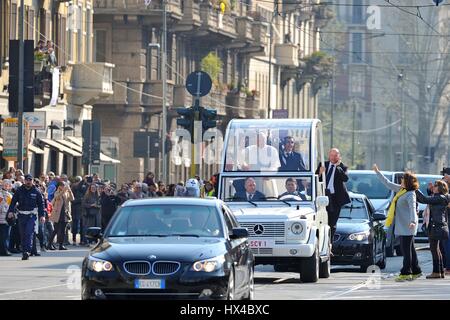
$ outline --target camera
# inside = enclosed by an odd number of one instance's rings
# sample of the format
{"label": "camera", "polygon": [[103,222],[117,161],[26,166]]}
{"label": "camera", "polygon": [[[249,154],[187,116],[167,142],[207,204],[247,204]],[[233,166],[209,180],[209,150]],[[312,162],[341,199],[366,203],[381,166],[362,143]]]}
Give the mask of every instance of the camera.
{"label": "camera", "polygon": [[450,167],[444,167],[441,173],[441,175],[446,175],[444,174],[450,175]]}
{"label": "camera", "polygon": [[93,179],[92,176],[88,176],[90,177],[87,177],[86,182],[89,183],[93,183]]}

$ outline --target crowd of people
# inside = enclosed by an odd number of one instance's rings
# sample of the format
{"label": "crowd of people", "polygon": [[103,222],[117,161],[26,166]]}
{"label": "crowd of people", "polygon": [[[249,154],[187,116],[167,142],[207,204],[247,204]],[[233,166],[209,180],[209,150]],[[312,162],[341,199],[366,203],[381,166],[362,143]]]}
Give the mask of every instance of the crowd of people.
{"label": "crowd of people", "polygon": [[216,176],[212,177],[210,181],[202,181],[199,176],[189,180],[185,183],[171,184],[167,186],[161,181],[156,181],[153,173],[149,172],[143,181],[136,180],[123,184],[119,187],[113,182],[101,179],[97,174],[69,178],[65,173],[57,177],[52,171],[34,178],[29,174],[24,174],[22,170],[11,168],[2,175],[0,183],[0,256],[7,256],[22,253],[22,257],[25,261],[31,256],[40,256],[37,247],[38,243],[41,252],[49,250],[67,250],[67,245],[80,246],[87,246],[91,244],[86,237],[86,230],[91,227],[106,227],[116,210],[121,204],[130,199],[139,199],[172,196],[194,196],[199,197],[216,196]]}

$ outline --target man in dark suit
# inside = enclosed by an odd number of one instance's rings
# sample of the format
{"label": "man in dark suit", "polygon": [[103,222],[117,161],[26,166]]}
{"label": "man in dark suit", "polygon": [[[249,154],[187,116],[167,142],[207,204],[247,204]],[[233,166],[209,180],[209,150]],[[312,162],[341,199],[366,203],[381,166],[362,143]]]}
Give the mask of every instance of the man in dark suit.
{"label": "man in dark suit", "polygon": [[234,197],[235,200],[248,201],[261,201],[266,199],[265,195],[261,192],[256,190],[256,183],[254,179],[250,177],[249,177],[245,179],[245,191],[237,192],[236,193]]}
{"label": "man in dark suit", "polygon": [[329,205],[327,206],[328,218],[328,223],[331,229],[331,242],[333,241],[335,230],[336,232],[336,226],[342,206],[351,202],[345,183],[349,178],[347,174],[347,168],[341,161],[341,156],[339,150],[336,148],[332,148],[329,152],[329,161],[325,161],[325,166],[319,165],[315,173],[320,175],[318,180],[322,182],[322,173],[325,172],[326,176],[326,194],[329,198]]}
{"label": "man in dark suit", "polygon": [[285,183],[286,191],[277,198],[280,198],[289,195],[296,196],[300,198],[305,201],[307,200],[305,196],[299,192],[297,187],[298,187],[296,179],[292,178],[288,178]]}
{"label": "man in dark suit", "polygon": [[279,155],[281,166],[278,171],[306,171],[306,167],[301,154],[294,151],[295,142],[294,138],[290,136],[286,136],[283,141],[283,149],[279,151]]}

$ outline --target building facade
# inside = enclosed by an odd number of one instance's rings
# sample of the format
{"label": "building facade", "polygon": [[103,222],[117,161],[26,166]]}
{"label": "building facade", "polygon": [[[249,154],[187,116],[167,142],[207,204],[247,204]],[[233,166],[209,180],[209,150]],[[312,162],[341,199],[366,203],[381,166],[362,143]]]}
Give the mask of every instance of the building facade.
{"label": "building facade", "polygon": [[[265,118],[276,109],[287,109],[289,117],[317,117],[317,90],[312,90],[312,82],[298,80],[301,70],[301,59],[318,50],[317,23],[323,17],[309,5],[304,12],[295,7],[281,6],[276,10],[292,9],[281,16],[273,15],[274,7],[264,1],[240,2],[224,2],[226,9],[222,11],[220,1],[167,0],[167,88],[168,114],[167,125],[169,137],[161,137],[161,141],[169,139],[167,146],[170,151],[181,149],[175,134],[177,113],[174,108],[192,105],[192,98],[185,90],[185,80],[189,73],[202,69],[205,57],[212,53],[220,67],[213,77],[214,84],[210,94],[202,99],[202,105],[216,109],[218,116],[218,129],[224,134],[228,120],[235,118]],[[115,65],[113,72],[113,97],[95,101],[93,116],[103,122],[102,135],[118,142],[118,157],[122,164],[119,169],[118,180],[123,182],[142,178],[147,170],[156,173],[157,178],[161,178],[162,154],[149,159],[133,157],[133,141],[135,132],[155,131],[160,134],[162,126],[162,79],[161,74],[162,2],[154,0],[147,7],[143,1],[124,1],[102,0],[94,3],[94,60],[98,62],[109,61]],[[168,154],[168,182],[184,181],[191,175],[190,160],[174,157]],[[218,164],[206,165],[202,162],[198,171],[202,177],[208,178],[218,171]],[[216,162],[220,162],[220,153],[215,153]],[[199,149],[204,150],[208,148],[208,141]],[[269,94],[269,78],[273,79]]]}
{"label": "building facade", "polygon": [[[106,63],[92,63],[93,45],[93,5],[91,1],[82,0],[66,1],[34,0],[25,0],[24,33],[24,40],[33,40],[36,48],[39,40],[52,41],[56,56],[56,67],[49,69],[46,62],[41,62],[35,54],[34,79],[34,113],[26,116],[25,119],[38,120],[39,125],[30,132],[30,143],[24,170],[38,175],[42,172],[53,171],[57,174],[80,175],[87,171],[81,163],[82,150],[81,129],[83,120],[91,119],[92,103],[96,98],[112,95],[111,77],[113,65]],[[20,0],[1,1],[0,8],[0,59],[2,67],[0,72],[0,113],[3,118],[14,116],[8,112],[8,103],[9,61],[9,40],[19,38],[19,21]],[[115,162],[103,154],[104,163],[96,169],[100,169],[108,162]],[[14,166],[13,162],[3,163],[2,167]]]}

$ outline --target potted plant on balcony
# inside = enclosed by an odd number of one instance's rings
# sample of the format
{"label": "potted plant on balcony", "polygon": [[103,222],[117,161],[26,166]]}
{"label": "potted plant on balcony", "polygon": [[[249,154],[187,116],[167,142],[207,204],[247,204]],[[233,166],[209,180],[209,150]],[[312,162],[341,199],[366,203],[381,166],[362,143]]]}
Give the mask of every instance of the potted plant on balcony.
{"label": "potted plant on balcony", "polygon": [[41,72],[43,68],[45,63],[48,58],[47,54],[46,54],[43,52],[36,50],[34,53],[34,72],[36,73]]}
{"label": "potted plant on balcony", "polygon": [[[254,90],[248,90],[246,91],[246,95],[247,95],[245,104],[246,108],[257,110],[259,109],[260,104],[259,93],[258,91],[253,89]],[[252,112],[254,111],[249,111]]]}
{"label": "potted plant on balcony", "polygon": [[216,53],[214,52],[209,52],[201,61],[200,66],[201,64],[201,70],[207,73],[208,73],[212,80],[214,88],[218,89],[219,85],[219,81],[218,78],[223,65],[223,63]]}
{"label": "potted plant on balcony", "polygon": [[305,81],[312,82],[313,88],[316,92],[325,84],[331,79],[335,62],[333,57],[324,52],[320,51],[316,51],[311,55],[302,59],[305,63],[305,67],[302,75],[300,78],[300,82]]}

